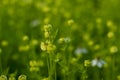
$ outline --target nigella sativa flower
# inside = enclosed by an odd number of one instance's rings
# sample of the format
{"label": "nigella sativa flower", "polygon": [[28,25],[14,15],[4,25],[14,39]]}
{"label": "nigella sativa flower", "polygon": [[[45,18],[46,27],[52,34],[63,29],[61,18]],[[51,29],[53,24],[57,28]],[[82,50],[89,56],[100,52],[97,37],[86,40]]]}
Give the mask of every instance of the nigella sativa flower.
{"label": "nigella sativa flower", "polygon": [[75,51],[75,53],[76,55],[81,54],[87,54],[88,52],[89,51],[85,48],[80,48],[79,46]]}
{"label": "nigella sativa flower", "polygon": [[102,68],[106,62],[103,60],[99,58],[96,58],[92,60],[92,65],[93,67],[97,66],[98,68]]}
{"label": "nigella sativa flower", "polygon": [[40,23],[40,21],[38,20],[34,20],[30,23],[31,27],[35,27],[39,25]]}

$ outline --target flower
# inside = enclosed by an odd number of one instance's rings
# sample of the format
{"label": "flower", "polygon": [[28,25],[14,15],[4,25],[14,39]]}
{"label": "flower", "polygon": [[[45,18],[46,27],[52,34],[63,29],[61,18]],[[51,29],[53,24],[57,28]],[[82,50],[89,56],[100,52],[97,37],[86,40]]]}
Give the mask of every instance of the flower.
{"label": "flower", "polygon": [[69,43],[71,40],[71,38],[69,37],[65,37],[64,39],[66,43]]}
{"label": "flower", "polygon": [[40,21],[38,20],[34,20],[29,24],[33,27],[35,27],[39,25],[40,23]]}
{"label": "flower", "polygon": [[105,62],[106,61],[104,61],[98,57],[93,60],[92,61],[92,65],[93,67],[97,66],[98,68],[102,68],[104,66]]}
{"label": "flower", "polygon": [[86,48],[82,48],[78,47],[75,51],[75,54],[78,54],[76,55],[81,54],[87,54],[88,52]]}

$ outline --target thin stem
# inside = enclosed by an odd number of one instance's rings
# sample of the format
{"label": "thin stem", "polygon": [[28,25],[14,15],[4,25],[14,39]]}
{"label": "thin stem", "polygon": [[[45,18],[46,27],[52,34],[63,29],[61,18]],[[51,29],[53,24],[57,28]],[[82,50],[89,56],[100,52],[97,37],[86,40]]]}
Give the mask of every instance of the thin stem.
{"label": "thin stem", "polygon": [[50,67],[49,60],[49,56],[47,56],[47,62],[48,72],[48,76],[50,73]]}
{"label": "thin stem", "polygon": [[55,80],[57,80],[57,76],[56,69],[56,62],[55,64]]}

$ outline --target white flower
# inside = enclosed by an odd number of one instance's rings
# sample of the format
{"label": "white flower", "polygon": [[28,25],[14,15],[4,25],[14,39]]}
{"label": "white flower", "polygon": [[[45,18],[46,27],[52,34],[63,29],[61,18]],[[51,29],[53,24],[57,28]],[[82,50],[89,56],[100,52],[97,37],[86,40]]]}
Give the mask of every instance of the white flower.
{"label": "white flower", "polygon": [[65,37],[64,39],[66,43],[69,43],[71,40],[71,38],[69,37]]}
{"label": "white flower", "polygon": [[75,54],[87,54],[88,52],[86,48],[79,48],[79,47],[75,50]]}
{"label": "white flower", "polygon": [[40,21],[38,20],[34,20],[29,24],[33,27],[35,27],[39,25],[40,23]]}
{"label": "white flower", "polygon": [[95,59],[93,60],[92,61],[92,65],[93,67],[96,66],[99,68],[102,68],[104,65],[105,63],[106,62],[101,59]]}

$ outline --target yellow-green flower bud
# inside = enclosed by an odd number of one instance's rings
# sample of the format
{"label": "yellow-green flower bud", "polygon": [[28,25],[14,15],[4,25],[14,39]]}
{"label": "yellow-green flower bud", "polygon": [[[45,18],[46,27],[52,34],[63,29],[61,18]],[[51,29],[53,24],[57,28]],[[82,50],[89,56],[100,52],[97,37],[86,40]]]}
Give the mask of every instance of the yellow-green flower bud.
{"label": "yellow-green flower bud", "polygon": [[87,67],[88,67],[92,64],[91,63],[89,60],[85,60],[84,62],[84,66]]}
{"label": "yellow-green flower bud", "polygon": [[91,46],[95,43],[91,40],[91,41],[88,42],[88,45]]}
{"label": "yellow-green flower bud", "polygon": [[72,58],[70,62],[72,64],[76,63],[77,62],[77,58]]}
{"label": "yellow-green flower bud", "polygon": [[41,80],[49,80],[49,78],[44,78]]}
{"label": "yellow-green flower bud", "polygon": [[119,76],[118,74],[117,79],[120,80],[120,75]]}
{"label": "yellow-green flower bud", "polygon": [[70,25],[71,26],[74,22],[74,20],[70,19],[72,20],[68,20],[68,25]]}
{"label": "yellow-green flower bud", "polygon": [[46,51],[47,49],[47,45],[43,42],[41,42],[41,46],[40,44],[41,50]]}
{"label": "yellow-green flower bud", "polygon": [[112,38],[114,35],[114,33],[113,32],[109,32],[107,35],[108,38]]}
{"label": "yellow-green flower bud", "polygon": [[54,51],[56,48],[56,46],[52,44],[48,44],[47,48],[47,52],[49,52],[49,53]]}
{"label": "yellow-green flower bud", "polygon": [[108,21],[107,24],[108,28],[109,27],[113,26],[113,22],[112,21]]}
{"label": "yellow-green flower bud", "polygon": [[22,40],[25,41],[29,40],[29,37],[25,35],[26,36],[23,36]]}
{"label": "yellow-green flower bud", "polygon": [[1,75],[0,78],[0,80],[7,80],[7,76],[3,75]]}
{"label": "yellow-green flower bud", "polygon": [[96,21],[99,25],[101,22],[102,22],[100,18],[97,18]]}
{"label": "yellow-green flower bud", "polygon": [[50,31],[52,27],[52,25],[48,24],[46,25],[44,25],[44,31]]}
{"label": "yellow-green flower bud", "polygon": [[8,42],[5,40],[4,39],[1,43],[1,45],[5,47],[6,46],[8,45]]}
{"label": "yellow-green flower bud", "polygon": [[49,38],[49,36],[50,36],[48,31],[45,31],[44,36],[45,38]]}
{"label": "yellow-green flower bud", "polygon": [[35,39],[34,39],[31,41],[32,45],[37,45],[38,43],[39,42]]}
{"label": "yellow-green flower bud", "polygon": [[9,80],[16,80],[15,77],[11,76],[10,75]]}
{"label": "yellow-green flower bud", "polygon": [[118,48],[116,46],[112,46],[110,49],[111,54],[112,53],[114,53],[118,52]]}
{"label": "yellow-green flower bud", "polygon": [[97,43],[94,47],[95,50],[98,50],[100,47],[99,43],[98,45]]}
{"label": "yellow-green flower bud", "polygon": [[25,75],[20,75],[18,78],[18,80],[27,80],[27,76]]}
{"label": "yellow-green flower bud", "polygon": [[65,39],[63,38],[61,38],[58,40],[58,44],[59,42],[60,44],[65,42]]}
{"label": "yellow-green flower bud", "polygon": [[36,72],[40,70],[39,67],[30,67],[30,72]]}
{"label": "yellow-green flower bud", "polygon": [[31,60],[29,63],[30,66],[34,66],[38,63],[34,60]]}

